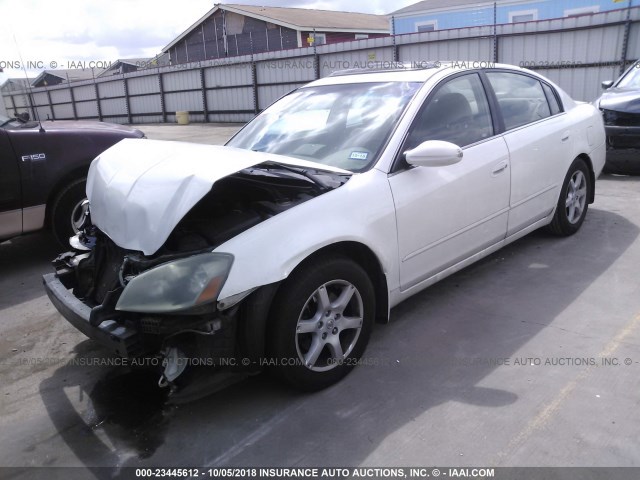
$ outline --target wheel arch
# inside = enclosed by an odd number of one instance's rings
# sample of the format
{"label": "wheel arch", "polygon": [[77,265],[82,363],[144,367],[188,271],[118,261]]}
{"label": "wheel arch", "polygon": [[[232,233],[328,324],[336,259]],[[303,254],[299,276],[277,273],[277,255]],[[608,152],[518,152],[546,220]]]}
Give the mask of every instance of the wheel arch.
{"label": "wheel arch", "polygon": [[376,255],[369,247],[362,243],[353,241],[343,241],[331,244],[321,248],[312,253],[296,266],[295,270],[303,268],[306,263],[322,256],[341,255],[353,260],[363,268],[372,280],[376,302],[376,308],[375,319],[376,323],[387,323],[389,318],[389,290],[386,275],[379,259]]}
{"label": "wheel arch", "polygon": [[594,203],[595,199],[595,184],[596,182],[595,173],[592,160],[586,153],[580,153],[576,158],[582,159],[586,164],[588,168],[589,173],[590,191],[588,202],[590,204]]}
{"label": "wheel arch", "polygon": [[[267,327],[274,301],[286,277],[280,281],[262,286],[252,293],[240,305],[238,317],[239,324],[238,337],[242,355],[255,361],[264,356],[266,351]],[[375,323],[387,323],[389,319],[389,293],[386,275],[379,259],[369,247],[362,243],[354,241],[342,241],[322,247],[305,257],[289,274],[290,275],[320,257],[340,255],[353,260],[361,266],[372,280],[376,302]]]}

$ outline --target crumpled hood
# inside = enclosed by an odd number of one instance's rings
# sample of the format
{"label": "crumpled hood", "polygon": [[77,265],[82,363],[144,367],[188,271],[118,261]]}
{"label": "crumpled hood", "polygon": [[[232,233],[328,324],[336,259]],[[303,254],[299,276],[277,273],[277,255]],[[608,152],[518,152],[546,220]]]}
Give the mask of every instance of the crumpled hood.
{"label": "crumpled hood", "polygon": [[640,90],[636,88],[635,89],[619,88],[611,88],[601,95],[599,102],[599,108],[603,109],[629,113],[640,113]]}
{"label": "crumpled hood", "polygon": [[268,161],[272,161],[296,167],[305,167],[341,173],[352,173],[347,171],[312,162],[271,154],[254,152],[230,147],[138,139],[125,139],[104,152],[92,162],[87,179],[87,195],[90,202],[92,223],[111,238],[117,245],[125,249],[141,251],[146,255],[154,254],[165,242],[175,227],[194,205],[208,193],[216,181],[246,168]]}

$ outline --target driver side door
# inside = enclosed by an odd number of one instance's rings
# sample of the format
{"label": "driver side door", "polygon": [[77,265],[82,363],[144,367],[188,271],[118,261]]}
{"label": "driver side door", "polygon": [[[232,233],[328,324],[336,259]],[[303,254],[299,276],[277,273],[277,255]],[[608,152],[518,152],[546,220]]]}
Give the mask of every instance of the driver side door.
{"label": "driver side door", "polygon": [[5,130],[0,128],[0,240],[8,238],[22,233],[22,208],[20,175],[19,166],[7,134]]}
{"label": "driver side door", "polygon": [[410,128],[402,152],[409,150],[428,140],[445,140],[463,148],[463,159],[458,163],[442,167],[414,167],[406,163],[389,176],[389,180],[395,202],[400,262],[400,285],[403,292],[475,254],[501,241],[506,236],[510,193],[510,170],[508,149],[502,136],[495,136],[495,128],[485,90],[478,73],[466,73],[444,81],[428,97]]}

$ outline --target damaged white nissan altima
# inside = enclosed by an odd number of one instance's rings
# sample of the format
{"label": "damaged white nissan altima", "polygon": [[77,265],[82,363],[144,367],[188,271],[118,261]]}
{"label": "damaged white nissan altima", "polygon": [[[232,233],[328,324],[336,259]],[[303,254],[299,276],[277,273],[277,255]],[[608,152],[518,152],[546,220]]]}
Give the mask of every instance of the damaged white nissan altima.
{"label": "damaged white nissan altima", "polygon": [[79,330],[121,356],[161,359],[161,385],[173,385],[189,363],[213,365],[214,369],[246,375],[269,365],[281,378],[302,389],[313,390],[332,385],[347,374],[364,352],[374,322],[387,322],[390,308],[424,288],[542,226],[559,235],[571,235],[579,229],[594,198],[594,185],[605,161],[605,135],[601,115],[592,105],[577,103],[549,80],[528,70],[499,64],[489,69],[467,69],[451,63],[436,63],[425,68],[343,73],[320,79],[283,97],[249,123],[223,147],[145,140],[124,140],[94,159],[88,177],[86,214],[80,233],[70,240],[74,250],[55,259],[56,273],[43,276],[46,290],[55,307]]}

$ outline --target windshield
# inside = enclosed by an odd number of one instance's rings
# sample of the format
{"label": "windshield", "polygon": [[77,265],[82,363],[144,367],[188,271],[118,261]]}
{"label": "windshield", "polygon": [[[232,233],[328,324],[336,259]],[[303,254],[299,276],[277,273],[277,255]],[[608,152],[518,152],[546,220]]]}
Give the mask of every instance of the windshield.
{"label": "windshield", "polygon": [[321,86],[302,88],[279,100],[251,122],[228,142],[227,146],[300,158],[355,172],[365,171],[375,163],[408,102],[420,87],[421,83],[389,82],[385,83],[365,83]]}
{"label": "windshield", "polygon": [[616,87],[619,88],[640,88],[640,62],[637,62],[627,73],[618,83]]}

